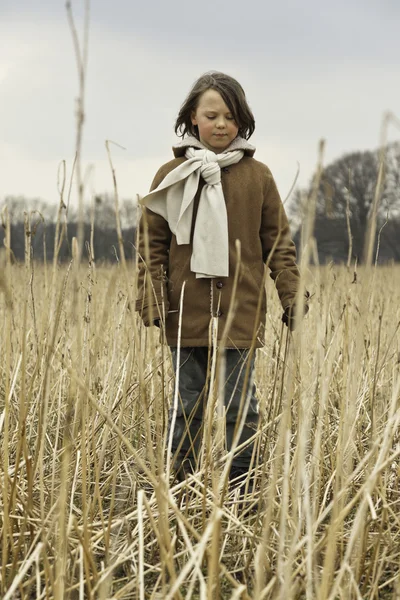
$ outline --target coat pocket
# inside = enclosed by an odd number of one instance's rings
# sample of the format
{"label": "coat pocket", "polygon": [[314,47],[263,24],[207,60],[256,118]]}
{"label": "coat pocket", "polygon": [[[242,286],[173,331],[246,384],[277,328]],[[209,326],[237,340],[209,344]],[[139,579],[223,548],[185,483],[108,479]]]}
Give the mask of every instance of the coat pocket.
{"label": "coat pocket", "polygon": [[249,275],[253,282],[257,287],[258,288],[262,283],[264,272],[264,267],[252,266],[247,266],[246,270],[248,271]]}
{"label": "coat pocket", "polygon": [[265,287],[263,283],[264,272],[263,267],[246,265],[244,269],[244,277],[242,281],[242,288],[240,294],[243,294],[243,299],[247,306],[252,308],[255,312],[259,302],[260,296],[262,296],[261,310],[264,312],[266,309],[266,300]]}
{"label": "coat pocket", "polygon": [[170,305],[170,310],[179,309],[180,296],[183,283],[185,278],[188,274],[188,267],[190,260],[189,256],[183,264],[183,265],[174,267],[170,267],[170,272],[168,282],[168,294]]}

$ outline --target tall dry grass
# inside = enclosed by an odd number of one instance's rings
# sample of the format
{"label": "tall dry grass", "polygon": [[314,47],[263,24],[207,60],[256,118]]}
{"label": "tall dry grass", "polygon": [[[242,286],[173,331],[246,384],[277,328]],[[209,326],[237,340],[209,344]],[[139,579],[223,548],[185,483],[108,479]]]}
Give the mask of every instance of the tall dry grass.
{"label": "tall dry grass", "polygon": [[[186,483],[174,484],[167,438],[167,410],[176,398],[169,351],[154,328],[145,331],[134,312],[136,267],[125,262],[119,222],[117,181],[108,141],[107,148],[114,183],[120,263],[112,267],[96,267],[92,241],[84,249],[82,225],[73,244],[71,264],[61,268],[56,257],[66,229],[69,195],[64,168],[60,169],[60,206],[53,263],[37,264],[31,259],[32,222],[27,214],[25,264],[12,264],[8,215],[2,214],[6,235],[0,270],[0,487],[0,596],[5,600],[35,598],[121,598],[282,599],[400,599],[400,442],[400,267],[372,268],[377,209],[380,195],[381,169],[365,248],[366,267],[355,274],[351,269],[332,266],[308,269],[310,256],[316,255],[312,235],[317,190],[322,168],[322,146],[313,193],[307,204],[302,282],[313,294],[309,316],[293,337],[283,329],[275,291],[268,285],[269,304],[265,347],[257,352],[255,377],[260,403],[260,425],[255,435],[254,488],[247,487],[246,499],[238,498],[239,488],[225,485],[231,454],[224,450],[222,390],[216,383],[210,390],[207,419],[207,440],[199,469]],[[77,62],[80,95],[77,100],[76,173],[80,217],[83,213],[84,181],[81,159],[90,4],[85,0],[83,37],[80,42],[69,1],[66,6]],[[223,364],[223,360],[212,363],[216,379]]]}
{"label": "tall dry grass", "polygon": [[[400,536],[400,334],[400,267],[352,270],[330,266],[305,270],[306,285],[313,295],[310,312],[300,329],[289,337],[280,322],[280,309],[273,286],[268,284],[269,305],[265,348],[258,350],[255,375],[260,404],[260,425],[256,435],[256,486],[242,503],[237,490],[225,486],[227,454],[221,446],[221,423],[215,418],[199,471],[184,485],[167,476],[167,411],[175,393],[168,347],[158,340],[158,329],[144,329],[131,309],[135,291],[135,265],[96,267],[93,259],[80,262],[78,249],[70,266],[36,264],[30,260],[30,224],[27,218],[27,251],[25,265],[12,264],[9,252],[2,253],[0,312],[1,323],[0,406],[1,462],[1,598],[237,598],[272,599],[399,598]],[[208,406],[218,407],[218,387]]]}

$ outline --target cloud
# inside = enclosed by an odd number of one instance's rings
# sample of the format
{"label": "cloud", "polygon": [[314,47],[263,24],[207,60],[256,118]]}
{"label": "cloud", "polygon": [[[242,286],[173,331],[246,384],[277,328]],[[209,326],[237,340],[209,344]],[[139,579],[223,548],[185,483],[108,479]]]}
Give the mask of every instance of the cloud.
{"label": "cloud", "polygon": [[[2,175],[0,183],[0,198],[10,195],[32,198],[40,198],[51,203],[57,203],[60,198],[60,192],[64,172],[61,160],[49,160],[29,158],[22,158],[11,148],[7,148],[3,144],[0,148],[0,158],[2,166]],[[137,194],[142,195],[146,194],[153,178],[161,164],[170,158],[165,156],[134,160],[121,157],[121,151],[113,151],[113,162],[116,174],[119,198],[135,198]],[[113,182],[110,166],[107,157],[90,161],[82,160],[82,170],[85,182],[85,202],[89,202],[93,195],[113,192]],[[72,175],[73,163],[73,155],[65,161],[66,169],[65,198],[71,185],[71,202],[75,205],[77,201],[76,180],[76,173]]]}
{"label": "cloud", "polygon": [[[348,150],[377,147],[382,114],[385,109],[396,108],[400,90],[397,60],[399,43],[394,19],[373,2],[345,4],[343,0],[323,9],[314,2],[248,3],[244,12],[235,0],[231,4],[203,2],[200,13],[187,14],[188,6],[175,0],[157,5],[132,3],[116,0],[111,11],[109,2],[100,0],[92,5],[83,153],[85,162],[95,165],[94,186],[97,192],[112,188],[105,148],[105,139],[114,140],[126,148],[124,152],[113,148],[123,196],[146,192],[158,167],[172,157],[173,127],[179,107],[197,76],[210,69],[223,70],[235,76],[243,85],[255,114],[257,127],[253,140],[257,148],[257,158],[268,163],[284,196],[290,187],[299,161],[301,168],[300,182],[305,186],[315,167],[318,141],[322,136],[327,139],[326,163]],[[21,193],[57,200],[57,165],[65,158],[71,165],[75,147],[75,100],[78,90],[75,56],[64,10],[61,3],[42,2],[34,8],[25,0],[8,5],[0,23],[0,109],[3,117],[0,124],[0,153],[5,174],[0,181],[0,195]],[[73,2],[80,31],[83,2]],[[215,18],[205,18],[210,9]],[[392,139],[400,136],[392,129]]]}

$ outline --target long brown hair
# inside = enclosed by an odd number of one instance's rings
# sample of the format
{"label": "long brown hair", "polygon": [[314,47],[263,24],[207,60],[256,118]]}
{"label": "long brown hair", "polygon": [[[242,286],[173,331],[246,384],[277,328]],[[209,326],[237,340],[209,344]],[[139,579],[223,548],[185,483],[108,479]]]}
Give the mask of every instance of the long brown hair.
{"label": "long brown hair", "polygon": [[209,89],[213,89],[219,92],[225,103],[231,112],[239,129],[238,135],[249,140],[255,129],[255,120],[252,112],[249,106],[243,89],[239,82],[232,77],[223,73],[215,71],[211,71],[202,75],[194,84],[187,97],[181,107],[175,125],[175,132],[178,136],[183,137],[189,134],[199,138],[198,127],[192,124],[191,119],[192,113],[196,110],[200,96]]}

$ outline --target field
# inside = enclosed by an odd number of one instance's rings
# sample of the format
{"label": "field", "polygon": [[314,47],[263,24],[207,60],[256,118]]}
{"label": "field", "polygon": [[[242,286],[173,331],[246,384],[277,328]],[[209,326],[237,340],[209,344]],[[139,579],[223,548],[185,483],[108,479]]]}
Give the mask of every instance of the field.
{"label": "field", "polygon": [[[0,514],[1,532],[1,598],[120,598],[351,599],[400,598],[400,439],[400,267],[352,270],[333,266],[305,269],[306,284],[312,295],[310,312],[300,329],[289,336],[280,321],[280,309],[272,282],[267,283],[269,306],[265,347],[257,351],[256,380],[260,404],[260,425],[256,434],[259,466],[255,469],[256,485],[243,502],[238,499],[238,489],[227,488],[225,466],[230,457],[222,448],[220,419],[213,420],[201,470],[184,484],[174,482],[166,456],[166,420],[174,384],[168,348],[159,341],[158,329],[144,329],[131,308],[135,292],[135,265],[100,266],[76,260],[66,266],[35,264],[27,257],[25,265],[14,264],[3,254],[0,304],[1,326],[1,383],[0,394],[1,478]],[[218,392],[209,398],[210,412],[218,403]]]}

